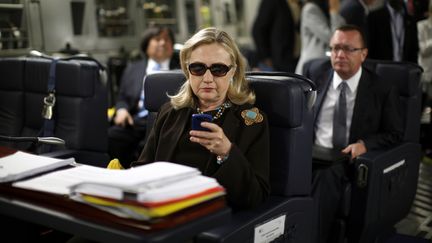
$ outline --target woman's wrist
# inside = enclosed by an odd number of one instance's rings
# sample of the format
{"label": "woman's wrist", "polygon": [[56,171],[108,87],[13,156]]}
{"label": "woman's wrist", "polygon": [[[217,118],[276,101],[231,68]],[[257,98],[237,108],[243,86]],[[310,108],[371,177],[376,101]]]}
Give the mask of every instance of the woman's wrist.
{"label": "woman's wrist", "polygon": [[232,146],[232,142],[229,147],[228,152],[224,154],[217,154],[216,159],[217,164],[221,164],[227,160],[229,156],[230,151]]}
{"label": "woman's wrist", "polygon": [[221,165],[221,164],[227,160],[229,156],[229,154],[225,155],[218,155],[216,156],[216,160],[217,164]]}

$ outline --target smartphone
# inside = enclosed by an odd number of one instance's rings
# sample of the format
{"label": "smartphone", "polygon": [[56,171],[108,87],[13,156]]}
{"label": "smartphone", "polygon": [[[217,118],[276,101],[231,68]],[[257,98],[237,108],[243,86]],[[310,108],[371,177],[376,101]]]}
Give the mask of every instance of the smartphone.
{"label": "smartphone", "polygon": [[211,115],[207,114],[192,114],[192,130],[209,131],[211,131],[210,130],[201,126],[201,122],[212,122],[213,119]]}

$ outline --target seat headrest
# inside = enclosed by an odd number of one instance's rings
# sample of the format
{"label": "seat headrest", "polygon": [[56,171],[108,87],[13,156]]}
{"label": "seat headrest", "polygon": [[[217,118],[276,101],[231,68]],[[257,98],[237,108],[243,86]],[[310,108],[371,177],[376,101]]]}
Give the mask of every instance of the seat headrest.
{"label": "seat headrest", "polygon": [[[363,64],[363,67],[378,75],[386,77],[389,85],[394,85],[397,87],[399,95],[404,96],[412,96],[417,94],[419,86],[419,82],[414,82],[411,80],[419,80],[423,70],[420,66],[414,63],[408,62],[397,62],[385,60],[379,60],[367,58]],[[330,60],[327,56],[326,58],[322,58],[314,59],[308,62],[305,66],[310,66],[309,70],[314,66],[313,71],[316,66],[328,66],[328,68],[331,68],[331,64]]]}
{"label": "seat headrest", "polygon": [[301,76],[286,73],[282,74],[270,73],[248,73],[247,78],[257,97],[256,106],[263,110],[267,114],[271,126],[286,127],[295,127],[303,125],[303,116],[305,111],[312,108],[316,98],[315,86],[312,82]]}
{"label": "seat headrest", "polygon": [[380,76],[386,77],[388,83],[394,85],[397,87],[399,95],[404,96],[410,96],[417,95],[421,73],[423,72],[422,68],[416,64],[408,62],[397,62],[382,60],[368,59],[364,62],[364,66],[373,72]]}
{"label": "seat headrest", "polygon": [[157,112],[161,106],[165,103],[169,101],[168,95],[173,95],[177,93],[179,89],[186,79],[182,71],[180,70],[175,70],[171,71],[163,71],[150,74],[145,77],[144,83],[144,87],[146,96],[145,101],[145,108],[151,112]]}
{"label": "seat headrest", "polygon": [[24,84],[23,80],[24,74],[24,59],[10,58],[1,58],[0,61],[0,72],[2,81],[0,83],[0,90],[21,91],[23,90]]}
{"label": "seat headrest", "polygon": [[[251,72],[246,75],[251,87],[255,92],[257,97],[256,106],[266,112],[272,125],[277,126],[284,126],[295,127],[301,125],[303,117],[303,109],[311,109],[315,99],[315,86],[311,81],[299,75],[283,73],[255,73]],[[167,94],[171,95],[176,94],[180,87],[186,80],[183,73],[179,70],[167,71],[150,74],[146,76],[144,83],[146,98],[146,109],[152,112],[157,112],[161,106],[169,100]],[[308,104],[305,108],[303,104]]]}
{"label": "seat headrest", "polygon": [[[24,89],[29,92],[46,94],[48,87],[48,82],[51,60],[40,58],[26,58],[0,58],[0,69],[3,79],[8,79],[17,80],[14,82],[1,82],[0,86],[2,90],[22,90]],[[89,60],[62,60],[57,62],[56,71],[56,81],[55,86],[56,94],[63,96],[86,97],[92,97],[95,91],[94,82],[89,82],[88,80],[98,79],[100,74],[99,72],[100,68],[97,63]]]}
{"label": "seat headrest", "polygon": [[[85,60],[61,60],[57,62],[56,71],[56,81],[55,86],[56,94],[64,96],[85,97],[90,97],[94,95],[95,89],[93,82],[89,82],[87,80],[98,79],[100,74],[99,72],[100,68],[97,63]],[[25,86],[28,91],[44,93],[47,93],[48,79],[50,70],[51,60],[43,58],[27,58],[25,64],[25,71],[26,75]]]}
{"label": "seat headrest", "polygon": [[422,72],[420,68],[413,65],[398,65],[394,63],[384,63],[378,64],[376,70],[378,75],[385,74],[388,78],[390,82],[393,81],[398,88],[399,94],[403,96],[412,96],[417,94],[419,89],[419,82],[414,82],[415,80],[420,81],[421,72]]}

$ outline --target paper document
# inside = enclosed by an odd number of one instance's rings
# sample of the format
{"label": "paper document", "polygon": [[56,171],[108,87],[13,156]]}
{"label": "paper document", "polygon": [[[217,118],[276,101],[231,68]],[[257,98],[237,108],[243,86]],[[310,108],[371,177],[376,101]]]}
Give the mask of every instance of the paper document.
{"label": "paper document", "polygon": [[69,195],[71,199],[88,204],[122,217],[144,220],[150,220],[164,217],[179,212],[184,209],[198,205],[225,195],[225,189],[213,178],[202,176],[199,170],[195,168],[168,162],[155,162],[150,164],[123,170],[114,170],[86,165],[77,165],[76,167],[59,170],[26,180],[13,183],[12,186],[21,188],[57,194]]}
{"label": "paper document", "polygon": [[47,174],[25,181],[14,183],[13,186],[34,190],[42,191],[59,194],[70,194],[70,187],[80,184],[93,184],[102,185],[108,190],[115,187],[121,191],[133,191],[139,188],[154,188],[180,180],[188,178],[201,173],[195,168],[166,162],[156,162],[149,164],[125,170],[111,170],[99,167],[84,165],[80,165],[74,168],[54,172]]}
{"label": "paper document", "polygon": [[72,168],[57,171],[27,180],[16,182],[12,184],[12,186],[21,188],[26,189],[39,191],[57,194],[68,195],[70,192],[70,187],[80,183],[83,181],[90,180],[95,177],[102,168],[95,167],[86,165],[79,165],[79,166]]}
{"label": "paper document", "polygon": [[60,167],[65,166],[74,162],[74,158],[66,159],[62,159],[54,158],[43,156],[17,151],[16,153],[0,158],[0,182],[8,182],[17,180],[33,175],[43,172],[55,169]]}
{"label": "paper document", "polygon": [[139,202],[154,203],[158,203],[171,200],[179,199],[214,188],[220,187],[217,181],[213,178],[199,175],[180,180],[178,183],[172,183],[162,187],[156,188],[143,188],[141,187],[131,188],[125,191],[124,189],[114,186],[90,183],[82,183],[75,186],[71,189],[76,193],[80,193],[119,200],[134,200]]}

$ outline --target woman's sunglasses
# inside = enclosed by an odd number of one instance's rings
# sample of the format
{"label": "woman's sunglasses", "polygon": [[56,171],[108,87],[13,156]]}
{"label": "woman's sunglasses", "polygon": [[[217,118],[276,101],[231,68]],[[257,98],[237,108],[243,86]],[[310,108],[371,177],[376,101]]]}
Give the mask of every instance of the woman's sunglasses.
{"label": "woman's sunglasses", "polygon": [[216,77],[222,77],[226,75],[230,70],[233,66],[232,65],[228,66],[224,64],[216,63],[217,64],[212,64],[210,67],[203,63],[197,62],[188,65],[189,72],[193,75],[196,76],[203,76],[207,70],[208,69],[209,69],[212,75]]}

